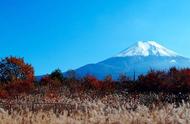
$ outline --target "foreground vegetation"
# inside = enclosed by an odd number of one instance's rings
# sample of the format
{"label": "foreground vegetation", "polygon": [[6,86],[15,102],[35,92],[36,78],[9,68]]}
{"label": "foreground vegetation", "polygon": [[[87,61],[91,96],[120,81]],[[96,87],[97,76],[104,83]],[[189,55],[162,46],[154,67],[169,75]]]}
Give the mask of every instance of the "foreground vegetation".
{"label": "foreground vegetation", "polygon": [[[67,111],[65,111],[58,116],[54,113],[50,111],[51,112],[39,112],[35,113],[29,112],[24,113],[24,112],[15,113],[7,114],[9,113],[0,114],[0,119],[1,117],[0,123],[5,124],[11,124],[9,123],[16,124],[186,124],[190,123],[189,116],[190,112],[189,105],[183,104],[185,105],[179,106],[181,107],[176,108],[172,105],[163,106],[162,110],[156,108],[152,110],[150,110],[146,107],[142,106],[139,106],[137,110],[135,111],[124,110],[120,111],[113,109],[111,109],[112,113],[108,113],[108,115],[100,111],[94,110],[95,111],[90,111],[88,114],[80,112],[78,115],[70,116],[69,117]],[[100,109],[102,109],[101,106]]]}
{"label": "foreground vegetation", "polygon": [[180,124],[186,124],[190,123],[190,104],[188,100],[184,101],[179,98],[184,97],[189,97],[189,95],[183,95],[179,96],[166,94],[162,93],[158,94],[152,93],[141,94],[137,93],[129,94],[115,93],[100,95],[94,92],[92,92],[81,94],[72,94],[69,90],[65,89],[63,93],[56,96],[43,96],[43,94],[29,95],[20,96],[10,99],[2,100],[2,108],[5,108],[0,110],[0,123],[29,124],[93,124],[148,124],[146,123],[153,124],[169,124],[173,123]]}
{"label": "foreground vegetation", "polygon": [[41,124],[45,123],[60,124],[64,123],[67,124],[111,124],[124,124],[122,123],[130,124],[149,123],[151,124],[190,123],[190,94],[189,96],[190,88],[190,69],[180,69],[172,68],[168,71],[156,71],[152,70],[145,75],[138,76],[138,79],[131,79],[122,73],[117,81],[112,80],[111,76],[106,76],[104,80],[99,80],[91,75],[78,79],[74,71],[68,71],[64,77],[62,72],[58,69],[47,75],[37,80],[34,76],[34,70],[32,66],[28,64],[21,58],[9,57],[0,60],[0,123],[7,124],[11,123],[20,124]]}

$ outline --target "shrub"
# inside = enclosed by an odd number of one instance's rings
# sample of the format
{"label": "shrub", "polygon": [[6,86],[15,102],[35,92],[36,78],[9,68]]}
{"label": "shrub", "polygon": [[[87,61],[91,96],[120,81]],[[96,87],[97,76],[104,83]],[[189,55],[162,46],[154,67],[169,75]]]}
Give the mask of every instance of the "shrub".
{"label": "shrub", "polygon": [[101,81],[99,81],[96,77],[89,75],[87,75],[84,80],[85,80],[85,87],[87,88],[99,90],[102,89],[103,86]]}

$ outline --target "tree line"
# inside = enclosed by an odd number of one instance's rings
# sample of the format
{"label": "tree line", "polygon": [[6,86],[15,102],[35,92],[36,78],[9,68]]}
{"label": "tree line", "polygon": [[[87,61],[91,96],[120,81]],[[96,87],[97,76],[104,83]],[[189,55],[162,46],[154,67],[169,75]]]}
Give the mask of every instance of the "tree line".
{"label": "tree line", "polygon": [[178,69],[174,67],[166,71],[150,70],[146,75],[141,75],[135,80],[132,79],[123,74],[120,75],[118,80],[113,80],[111,75],[106,76],[104,80],[98,80],[95,76],[91,75],[87,75],[81,79],[77,78],[75,72],[71,70],[67,72],[66,76],[64,76],[60,69],[55,69],[52,73],[42,77],[40,80],[36,80],[34,73],[34,69],[31,64],[26,63],[23,58],[15,57],[12,56],[1,59],[0,64],[0,98],[6,97],[13,96],[21,94],[26,94],[35,92],[39,87],[41,88],[56,89],[62,87],[66,87],[75,92],[81,92],[96,91],[100,93],[104,92],[108,92],[112,93],[115,91],[122,92],[120,91],[131,92],[158,92],[181,93],[186,93],[190,92],[190,68]]}

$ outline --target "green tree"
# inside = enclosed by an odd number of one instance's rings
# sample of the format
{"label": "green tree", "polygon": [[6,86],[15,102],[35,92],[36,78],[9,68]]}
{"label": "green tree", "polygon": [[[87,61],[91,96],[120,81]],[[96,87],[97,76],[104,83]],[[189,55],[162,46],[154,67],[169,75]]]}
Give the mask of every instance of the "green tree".
{"label": "green tree", "polygon": [[50,75],[50,77],[51,79],[60,81],[61,84],[64,80],[63,74],[61,70],[59,69],[57,69],[53,71]]}

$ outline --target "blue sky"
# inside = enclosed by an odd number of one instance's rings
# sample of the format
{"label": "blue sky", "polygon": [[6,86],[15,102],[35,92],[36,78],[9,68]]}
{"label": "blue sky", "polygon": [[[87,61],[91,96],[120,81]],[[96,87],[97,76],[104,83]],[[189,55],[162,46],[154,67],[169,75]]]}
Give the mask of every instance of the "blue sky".
{"label": "blue sky", "polygon": [[34,67],[37,75],[49,73],[54,69],[59,68],[63,71],[70,69],[74,69],[89,63],[94,63],[103,60],[116,54],[122,50],[140,40],[154,40],[167,47],[185,56],[190,57],[190,0],[59,0],[0,0],[0,58],[10,55],[24,57],[27,62],[31,63]]}

